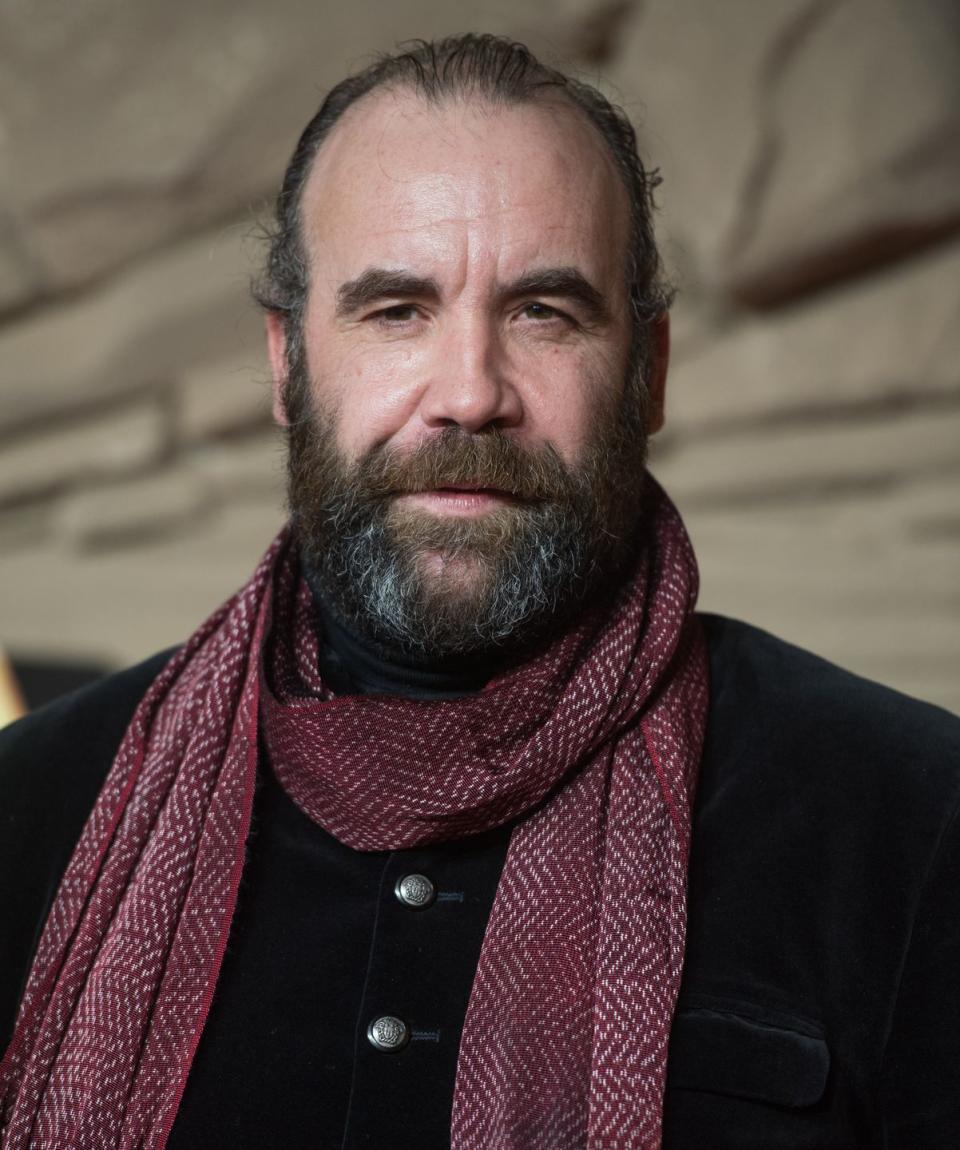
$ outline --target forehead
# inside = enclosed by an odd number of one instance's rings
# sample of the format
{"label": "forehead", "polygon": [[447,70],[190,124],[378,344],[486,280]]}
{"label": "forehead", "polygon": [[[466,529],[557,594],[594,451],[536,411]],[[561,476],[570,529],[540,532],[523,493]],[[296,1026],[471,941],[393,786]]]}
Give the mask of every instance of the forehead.
{"label": "forehead", "polygon": [[417,265],[415,270],[436,274],[428,263],[493,268],[502,279],[540,264],[577,265],[593,276],[622,278],[629,228],[629,200],[605,141],[580,111],[558,96],[505,106],[455,100],[432,106],[413,92],[387,90],[372,93],[347,110],[320,149],[304,189],[300,219],[312,272],[335,277],[369,265]]}

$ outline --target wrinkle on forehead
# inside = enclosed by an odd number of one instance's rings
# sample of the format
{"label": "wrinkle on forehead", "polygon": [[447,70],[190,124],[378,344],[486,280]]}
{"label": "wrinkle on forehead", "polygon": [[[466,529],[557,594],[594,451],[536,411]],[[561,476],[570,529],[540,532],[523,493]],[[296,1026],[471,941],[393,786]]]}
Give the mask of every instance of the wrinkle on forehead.
{"label": "wrinkle on forehead", "polygon": [[372,92],[347,111],[320,150],[304,191],[302,218],[308,253],[318,244],[329,250],[342,250],[348,235],[365,243],[431,235],[442,249],[454,242],[455,231],[470,250],[471,263],[484,244],[505,249],[522,247],[525,234],[534,246],[562,233],[564,241],[590,246],[599,229],[617,239],[617,223],[623,226],[624,243],[612,244],[621,261],[630,212],[627,195],[614,162],[598,132],[567,99],[547,96],[530,103],[499,105],[448,102],[433,106],[412,92]]}

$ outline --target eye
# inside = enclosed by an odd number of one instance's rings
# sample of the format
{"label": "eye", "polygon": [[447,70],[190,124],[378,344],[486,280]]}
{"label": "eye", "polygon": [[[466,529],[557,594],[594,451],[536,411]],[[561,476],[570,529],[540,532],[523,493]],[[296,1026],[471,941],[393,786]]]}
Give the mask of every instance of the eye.
{"label": "eye", "polygon": [[370,318],[387,325],[396,325],[409,323],[417,318],[418,310],[414,304],[401,303],[386,307],[372,314]]}
{"label": "eye", "polygon": [[524,305],[523,312],[526,317],[541,321],[550,320],[556,318],[562,318],[562,314],[558,310],[540,302],[532,302]]}

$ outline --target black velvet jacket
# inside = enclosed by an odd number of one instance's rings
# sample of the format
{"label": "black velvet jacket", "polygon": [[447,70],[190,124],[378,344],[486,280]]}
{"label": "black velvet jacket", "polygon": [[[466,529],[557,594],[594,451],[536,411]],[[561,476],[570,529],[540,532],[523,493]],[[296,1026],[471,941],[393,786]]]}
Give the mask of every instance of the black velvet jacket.
{"label": "black velvet jacket", "polygon": [[[664,1133],[664,1150],[846,1150],[956,1150],[960,1145],[960,745],[960,720],[867,682],[742,624],[707,615],[711,657],[711,708],[695,813],[685,974],[671,1039]],[[263,760],[244,884],[217,993],[169,1144],[171,1150],[255,1147],[373,1147],[430,1150],[446,1146],[460,1028],[510,829],[421,851],[358,853],[334,842],[289,801]],[[135,704],[164,660],[162,656],[38,711],[0,735],[0,1044],[6,1043],[39,931],[63,869]],[[367,1021],[388,1012],[409,1021],[414,1040],[398,1054],[375,1051],[365,1038]],[[429,875],[439,894],[428,910],[408,910],[392,894],[396,879],[413,871]]]}

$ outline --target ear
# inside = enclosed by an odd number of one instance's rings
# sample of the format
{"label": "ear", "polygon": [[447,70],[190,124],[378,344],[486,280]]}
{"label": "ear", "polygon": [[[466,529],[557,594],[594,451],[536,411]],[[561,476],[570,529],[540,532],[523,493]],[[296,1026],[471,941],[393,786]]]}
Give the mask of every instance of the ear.
{"label": "ear", "polygon": [[275,422],[282,427],[288,426],[285,397],[288,375],[286,348],[286,334],[284,320],[282,314],[276,311],[267,311],[265,320],[268,357],[272,376],[272,411]]}
{"label": "ear", "polygon": [[650,326],[650,337],[652,342],[651,355],[650,377],[647,382],[649,398],[648,427],[648,434],[652,435],[661,430],[665,421],[665,395],[670,347],[669,313],[663,310],[656,318]]}

